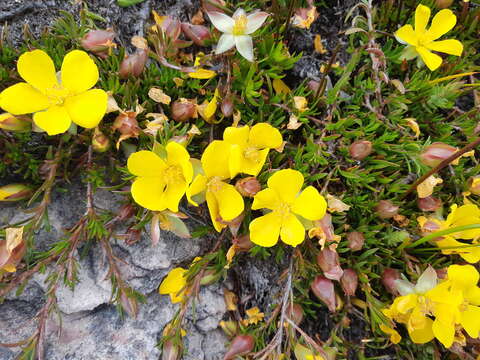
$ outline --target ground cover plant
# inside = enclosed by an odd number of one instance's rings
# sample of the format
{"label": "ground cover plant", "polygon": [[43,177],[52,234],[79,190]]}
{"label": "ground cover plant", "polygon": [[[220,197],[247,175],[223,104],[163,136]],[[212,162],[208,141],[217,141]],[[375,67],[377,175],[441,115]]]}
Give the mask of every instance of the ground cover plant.
{"label": "ground cover plant", "polygon": [[[0,345],[20,348],[19,359],[44,359],[50,318],[60,315],[55,291],[65,284],[73,290],[79,283],[79,260],[97,248],[105,259],[112,288],[111,301],[123,316],[136,316],[146,297],[123,276],[121,256],[111,244],[117,238],[131,246],[149,237],[154,248],[166,231],[182,238],[206,238],[208,245],[199,257],[176,265],[158,284],[158,297],[168,296],[178,310],[157,340],[162,359],[173,360],[188,356],[184,343],[186,315],[194,310],[201,287],[222,283],[227,313],[219,325],[229,339],[223,359],[479,359],[480,299],[478,264],[480,260],[480,178],[477,151],[480,144],[480,98],[478,93],[480,4],[475,1],[360,0],[353,3],[341,21],[346,28],[333,36],[346,40],[328,44],[315,30],[331,7],[332,1],[240,1],[204,0],[187,20],[153,11],[143,36],[133,36],[127,45],[82,1],[80,14],[63,13],[53,26],[37,38],[25,28],[22,44],[14,46],[7,41],[8,25],[0,37],[0,202],[5,208],[13,203],[30,216],[0,228],[0,299],[19,295],[37,273],[47,274],[45,300],[35,317],[36,331],[28,338]],[[44,248],[37,247],[38,231],[51,227],[48,214],[53,192],[67,192],[73,182],[85,183],[84,213],[61,239]],[[302,59],[301,36],[310,37],[312,57],[319,60],[318,75],[298,77],[293,68]],[[253,261],[271,272],[273,281],[261,295],[245,275]],[[120,195],[119,211],[95,207],[95,195],[101,189]],[[140,6],[142,1],[118,0],[120,6]]]}

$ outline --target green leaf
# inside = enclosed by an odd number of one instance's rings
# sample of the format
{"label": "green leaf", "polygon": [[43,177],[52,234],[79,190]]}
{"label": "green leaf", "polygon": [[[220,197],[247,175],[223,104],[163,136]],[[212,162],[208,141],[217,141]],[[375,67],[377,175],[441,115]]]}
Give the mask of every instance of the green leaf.
{"label": "green leaf", "polygon": [[118,5],[122,7],[126,7],[131,6],[142,2],[145,0],[117,0]]}

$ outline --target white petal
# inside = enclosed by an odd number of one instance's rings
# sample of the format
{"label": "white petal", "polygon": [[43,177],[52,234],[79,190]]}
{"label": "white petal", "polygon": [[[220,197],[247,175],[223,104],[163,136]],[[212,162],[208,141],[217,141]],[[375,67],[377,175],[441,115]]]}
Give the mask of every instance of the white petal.
{"label": "white petal", "polygon": [[232,16],[233,19],[239,18],[237,17],[244,15],[242,16],[246,16],[246,12],[241,8],[238,8],[234,13]]}
{"label": "white petal", "polygon": [[224,33],[228,33],[228,34],[232,33],[234,25],[234,20],[225,14],[215,11],[211,11],[213,12],[207,12],[208,17],[209,15],[210,20],[215,27],[216,28],[220,31]]}
{"label": "white petal", "polygon": [[250,34],[254,32],[262,26],[269,14],[265,12],[256,12],[247,16],[247,23],[246,34]]}
{"label": "white petal", "polygon": [[252,39],[250,36],[246,35],[242,35],[240,36],[235,36],[235,41],[236,47],[239,53],[250,62],[253,62],[254,58],[253,51],[253,44]]}
{"label": "white petal", "polygon": [[400,294],[402,296],[403,296],[414,293],[415,292],[415,288],[413,284],[406,280],[400,279],[398,279],[394,281],[394,285],[396,289]]}
{"label": "white petal", "polygon": [[231,49],[231,48],[235,46],[235,39],[233,35],[227,34],[223,34],[220,38],[215,51],[216,54],[220,54]]}
{"label": "white petal", "polygon": [[415,292],[419,294],[423,294],[432,289],[437,285],[437,274],[433,267],[429,266],[422,274],[419,278],[415,287]]}

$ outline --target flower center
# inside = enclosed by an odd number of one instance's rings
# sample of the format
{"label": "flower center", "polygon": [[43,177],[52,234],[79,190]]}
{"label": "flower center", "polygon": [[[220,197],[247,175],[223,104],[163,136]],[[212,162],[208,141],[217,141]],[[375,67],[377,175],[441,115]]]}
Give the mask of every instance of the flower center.
{"label": "flower center", "polygon": [[243,154],[246,159],[253,161],[258,163],[260,160],[260,154],[257,148],[250,146],[244,150]]}
{"label": "flower center", "polygon": [[164,174],[164,178],[167,184],[177,184],[183,181],[184,181],[183,173],[181,167],[177,165],[170,165],[165,169]]}
{"label": "flower center", "polygon": [[282,202],[273,210],[282,220],[283,220],[287,219],[291,212],[291,207],[288,203]]}
{"label": "flower center", "polygon": [[70,94],[68,90],[62,86],[60,85],[55,85],[54,87],[46,89],[45,91],[46,95],[48,98],[51,105],[63,105],[63,104],[65,100]]}
{"label": "flower center", "polygon": [[223,183],[221,178],[217,176],[214,176],[208,181],[207,186],[208,191],[212,192],[213,193],[220,191],[222,188],[224,183]]}
{"label": "flower center", "polygon": [[247,17],[244,15],[240,15],[235,19],[235,23],[233,29],[233,35],[244,35],[246,30],[247,24]]}

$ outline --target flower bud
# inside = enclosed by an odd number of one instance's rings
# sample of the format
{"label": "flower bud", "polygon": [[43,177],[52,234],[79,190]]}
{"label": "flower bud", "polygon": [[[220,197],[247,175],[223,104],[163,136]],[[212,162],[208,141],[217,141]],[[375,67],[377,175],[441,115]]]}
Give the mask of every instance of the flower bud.
{"label": "flower bud", "polygon": [[420,161],[424,164],[431,167],[435,167],[436,166],[456,152],[457,152],[457,148],[441,142],[436,142],[426,147],[420,155]]}
{"label": "flower bud", "polygon": [[219,325],[227,336],[232,337],[234,337],[237,333],[239,329],[238,328],[238,324],[237,322],[232,320],[227,320],[229,321],[221,321],[220,320]]}
{"label": "flower bud", "polygon": [[209,269],[205,271],[200,281],[200,285],[204,285],[204,286],[213,284],[217,282],[220,278],[222,273],[220,271],[216,271],[212,269]]}
{"label": "flower bud", "polygon": [[417,205],[420,210],[425,211],[433,212],[440,208],[442,204],[441,200],[432,196],[427,196],[429,197],[422,198],[418,198],[417,201]]}
{"label": "flower bud", "polygon": [[288,318],[297,325],[299,325],[302,321],[304,316],[304,312],[302,307],[298,304],[297,303],[293,303],[292,305],[288,304],[287,307],[286,313]]}
{"label": "flower bud", "polygon": [[198,46],[205,46],[206,42],[211,39],[211,35],[210,30],[206,27],[202,25],[194,25],[187,23],[181,23],[181,28],[184,34]]}
{"label": "flower bud", "polygon": [[352,269],[348,268],[343,271],[343,274],[340,280],[340,283],[345,294],[345,295],[350,296],[354,296],[358,285],[358,276],[356,272]]}
{"label": "flower bud", "polygon": [[231,117],[233,114],[234,105],[232,100],[230,96],[227,95],[222,101],[221,106],[220,106],[222,114],[226,117]]}
{"label": "flower bud", "polygon": [[135,318],[138,312],[138,303],[135,297],[131,296],[128,296],[125,291],[122,290],[121,293],[120,298],[120,302],[123,309],[130,317]]}
{"label": "flower bud", "polygon": [[319,88],[320,84],[319,82],[314,80],[310,80],[307,85],[308,85],[308,87],[312,92],[316,93],[318,90],[318,86]]}
{"label": "flower bud", "polygon": [[339,281],[343,273],[343,271],[339,263],[339,257],[337,252],[328,248],[325,248],[319,252],[317,256],[317,263],[322,270],[324,275],[327,279],[335,280]]}
{"label": "flower bud", "polygon": [[317,298],[326,304],[328,308],[331,312],[335,312],[336,308],[336,297],[334,289],[334,285],[332,281],[320,275],[315,278],[311,284],[311,289]]}
{"label": "flower bud", "polygon": [[140,241],[141,237],[141,230],[135,229],[131,227],[130,227],[125,235],[125,236],[124,240],[127,245],[132,245]]}
{"label": "flower bud", "polygon": [[32,126],[32,121],[26,116],[15,116],[8,113],[0,114],[0,129],[11,131],[26,132],[31,130]]}
{"label": "flower bud", "polygon": [[363,233],[356,231],[352,231],[347,234],[348,248],[349,248],[353,251],[360,251],[363,247],[365,240]]}
{"label": "flower bud", "polygon": [[440,9],[444,9],[448,8],[452,5],[453,1],[454,0],[436,0],[435,2],[436,6]]}
{"label": "flower bud", "polygon": [[362,160],[364,159],[372,153],[372,144],[370,141],[364,140],[359,140],[352,143],[349,148],[349,152],[351,157],[356,160]]}
{"label": "flower bud", "polygon": [[174,120],[180,122],[185,122],[192,118],[196,116],[196,106],[194,103],[182,98],[178,100],[173,102],[171,106],[171,115]]}
{"label": "flower bud", "polygon": [[261,190],[261,185],[259,181],[254,177],[247,177],[238,180],[235,185],[235,187],[240,194],[245,197],[252,197],[256,194]]}
{"label": "flower bud", "polygon": [[480,177],[478,174],[477,176],[471,177],[468,181],[469,191],[474,194],[476,195],[480,195]]}
{"label": "flower bud", "polygon": [[97,127],[96,126],[92,139],[92,147],[94,151],[101,153],[107,151],[110,146],[110,141],[107,136],[105,136],[103,132]]}
{"label": "flower bud", "polygon": [[248,251],[255,245],[251,242],[250,237],[247,233],[247,235],[243,235],[238,237],[234,237],[232,243],[236,246],[239,251]]}
{"label": "flower bud", "polygon": [[[202,7],[205,12],[209,12],[214,11],[223,13],[222,7],[225,7],[226,5],[225,1],[223,0],[202,0]],[[217,3],[220,7],[215,6]]]}
{"label": "flower bud", "polygon": [[80,41],[81,45],[85,50],[90,51],[97,54],[105,54],[111,48],[115,46],[113,40],[115,36],[115,32],[111,29],[105,30],[92,30],[88,31]]}
{"label": "flower bud", "polygon": [[248,354],[253,350],[254,346],[254,338],[249,335],[237,335],[232,341],[228,350],[224,357],[224,360],[229,360],[234,359],[238,356],[242,356]]}
{"label": "flower bud", "polygon": [[391,201],[387,200],[380,200],[375,209],[377,213],[378,216],[383,219],[388,219],[393,217],[398,214],[399,206],[394,205]]}
{"label": "flower bud", "polygon": [[395,282],[396,280],[400,279],[400,275],[398,271],[398,270],[390,268],[385,268],[382,274],[381,281],[387,291],[393,295],[399,295]]}
{"label": "flower bud", "polygon": [[112,129],[117,131],[124,135],[130,135],[130,137],[136,137],[140,134],[140,130],[136,116],[137,116],[136,112],[130,111],[129,112],[125,112],[118,115],[113,124]]}
{"label": "flower bud", "polygon": [[148,49],[140,49],[139,47],[133,55],[127,55],[120,64],[119,75],[121,79],[126,79],[131,76],[133,77],[137,77],[141,75],[145,67],[148,57]]}
{"label": "flower bud", "polygon": [[[441,221],[432,217],[428,218],[422,216],[417,218],[417,219],[420,229],[422,236],[425,236],[432,233],[440,230],[442,225]],[[435,240],[439,240],[442,238],[436,238],[438,239],[433,239]]]}
{"label": "flower bud", "polygon": [[180,360],[181,356],[181,350],[179,345],[175,344],[173,340],[168,340],[163,344],[162,353],[162,360]]}
{"label": "flower bud", "polygon": [[23,184],[7,184],[9,185],[0,186],[0,202],[10,202],[17,201],[29,198],[33,193],[32,189],[28,186]]}

